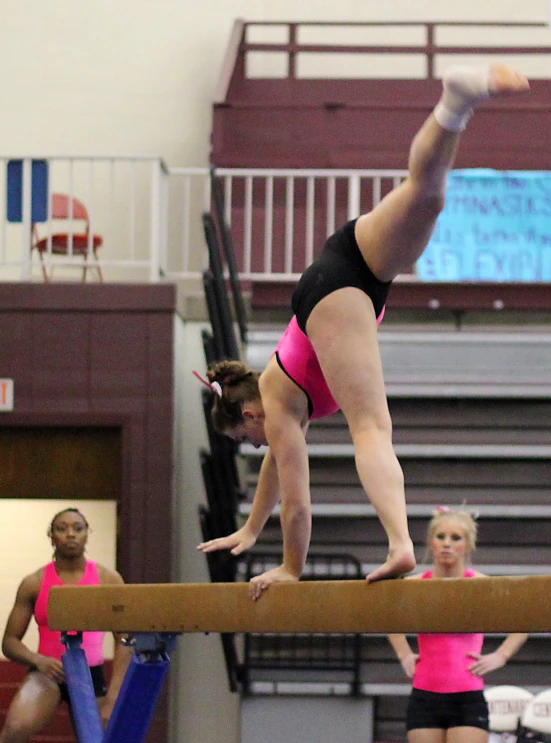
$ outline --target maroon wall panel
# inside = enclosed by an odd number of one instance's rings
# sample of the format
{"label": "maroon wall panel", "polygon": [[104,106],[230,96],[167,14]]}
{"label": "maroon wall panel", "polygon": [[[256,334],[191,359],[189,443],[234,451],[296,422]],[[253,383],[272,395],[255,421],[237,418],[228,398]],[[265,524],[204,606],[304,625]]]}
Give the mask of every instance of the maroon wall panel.
{"label": "maroon wall panel", "polygon": [[[211,162],[218,167],[349,168],[403,169],[407,167],[409,147],[415,134],[437,103],[441,88],[425,81],[433,92],[429,102],[384,99],[385,81],[381,81],[377,99],[364,104],[351,103],[334,106],[329,102],[303,108],[298,103],[277,105],[277,98],[269,103],[214,105]],[[456,167],[489,167],[499,169],[551,169],[551,81],[534,81],[531,94],[508,101],[495,101],[478,110],[463,137]]]}
{"label": "maroon wall panel", "polygon": [[[176,295],[173,285],[11,284],[0,284],[0,376],[14,379],[15,411],[0,413],[0,426],[32,427],[105,426],[120,428],[122,436],[122,481],[119,504],[118,568],[127,582],[169,582],[171,575],[171,541],[173,394],[173,323]],[[161,743],[167,736],[167,706],[165,693],[157,711],[147,740]]]}
{"label": "maroon wall panel", "polygon": [[[269,23],[236,21],[221,72],[213,108],[211,162],[218,167],[348,168],[406,168],[410,140],[439,100],[442,86],[434,71],[454,55],[493,55],[496,62],[519,53],[533,56],[550,54],[551,48],[515,45],[510,48],[496,46],[482,47],[476,33],[471,35],[472,27],[490,26],[492,32],[515,24],[385,23],[323,23],[277,22],[281,29],[287,26],[286,42],[250,42],[247,32],[250,26],[269,26]],[[551,79],[533,80],[530,94],[507,100],[493,101],[479,111],[463,140],[457,167],[491,167],[499,169],[550,169],[551,162]],[[366,27],[366,39],[379,26],[415,26],[425,40],[408,46],[353,46],[337,41],[314,44],[303,41],[302,25],[324,27]],[[371,55],[370,79],[317,78],[300,78],[300,58],[313,52],[320,55],[357,54],[360,61],[365,54]],[[273,52],[286,56],[286,69],[278,79],[246,77],[246,55]],[[388,55],[410,53],[422,60],[425,71],[423,79],[387,79]],[[463,40],[459,47],[440,44],[440,26],[467,26],[459,34]],[[526,31],[527,24],[519,24],[519,29]]]}
{"label": "maroon wall panel", "polygon": [[[497,316],[506,314],[510,311],[532,313],[543,312],[548,313],[551,309],[551,293],[548,284],[464,282],[457,283],[435,282],[404,282],[398,281],[393,284],[388,297],[387,310],[427,310],[430,314],[444,311],[459,314],[482,311],[493,312]],[[296,282],[259,282],[252,285],[251,306],[256,310],[263,310],[277,309],[288,310],[289,320],[292,314],[291,305],[291,297],[296,286]]]}

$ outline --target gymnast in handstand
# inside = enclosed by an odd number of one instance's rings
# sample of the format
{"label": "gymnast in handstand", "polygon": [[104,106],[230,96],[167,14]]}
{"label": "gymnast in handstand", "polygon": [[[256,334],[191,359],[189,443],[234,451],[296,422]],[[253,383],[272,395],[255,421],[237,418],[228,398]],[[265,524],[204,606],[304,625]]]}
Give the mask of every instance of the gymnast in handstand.
{"label": "gymnast in handstand", "polygon": [[488,68],[452,67],[445,73],[441,99],[412,142],[409,158],[409,177],[368,213],[344,225],[328,239],[319,258],[305,271],[293,296],[293,318],[265,370],[259,375],[238,362],[221,362],[206,373],[216,393],[212,414],[214,427],[237,441],[270,446],[262,465],[251,513],[245,525],[233,534],[198,545],[203,552],[229,548],[236,556],[253,545],[279,499],[283,537],[283,564],[252,579],[249,594],[256,600],[273,581],[297,581],[302,573],[310,541],[311,527],[308,456],[305,435],[310,420],[343,410],[354,444],[356,468],[363,488],[375,508],[388,537],[387,561],[366,577],[370,581],[400,576],[414,569],[415,559],[407,521],[403,474],[392,445],[392,427],[385,392],[377,335],[392,280],[418,259],[428,243],[445,200],[447,177],[453,164],[461,135],[474,109],[492,97],[513,95],[529,89],[527,78],[500,64]]}

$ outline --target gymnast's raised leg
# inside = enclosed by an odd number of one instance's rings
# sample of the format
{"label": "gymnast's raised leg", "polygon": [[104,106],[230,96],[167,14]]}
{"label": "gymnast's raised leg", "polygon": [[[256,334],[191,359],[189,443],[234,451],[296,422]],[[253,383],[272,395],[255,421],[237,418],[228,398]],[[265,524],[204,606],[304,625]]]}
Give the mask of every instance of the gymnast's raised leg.
{"label": "gymnast's raised leg", "polygon": [[[392,446],[392,427],[386,397],[377,339],[376,317],[371,299],[357,287],[345,287],[327,295],[314,307],[307,321],[306,329],[332,394],[346,417],[355,447],[356,466],[363,487],[377,512],[389,538],[389,550],[386,562],[367,577],[369,581],[402,575],[414,567],[415,561],[407,524],[403,474]],[[371,212],[360,217],[355,226],[356,241],[367,264],[376,278],[383,282],[390,281],[419,258],[429,240],[444,204],[447,176],[453,164],[461,134],[475,108],[494,96],[512,95],[528,90],[529,84],[525,77],[502,65],[486,68],[452,67],[445,76],[442,98],[412,142],[409,159],[409,177]]]}

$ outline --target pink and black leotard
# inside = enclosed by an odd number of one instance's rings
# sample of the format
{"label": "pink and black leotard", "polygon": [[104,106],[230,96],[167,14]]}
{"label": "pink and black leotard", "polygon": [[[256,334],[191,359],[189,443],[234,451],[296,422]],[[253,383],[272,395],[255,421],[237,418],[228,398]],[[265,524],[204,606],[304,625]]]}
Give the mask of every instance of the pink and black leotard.
{"label": "pink and black leotard", "polygon": [[307,395],[310,418],[321,418],[335,413],[339,408],[327,385],[313,347],[306,333],[306,322],[314,307],[326,296],[342,288],[357,287],[372,299],[378,324],[383,320],[386,299],[392,282],[383,282],[376,278],[367,265],[355,239],[355,220],[351,220],[327,239],[321,254],[303,274],[293,295],[292,302],[294,315],[276,349],[275,353],[278,364],[285,373]]}
{"label": "pink and black leotard", "polygon": [[[338,411],[339,407],[334,399],[325,379],[312,344],[306,334],[299,328],[296,317],[294,315],[278,344],[275,351],[276,360],[283,371],[305,394],[308,400],[309,416],[312,419],[331,415]],[[378,322],[383,320],[381,315]]]}

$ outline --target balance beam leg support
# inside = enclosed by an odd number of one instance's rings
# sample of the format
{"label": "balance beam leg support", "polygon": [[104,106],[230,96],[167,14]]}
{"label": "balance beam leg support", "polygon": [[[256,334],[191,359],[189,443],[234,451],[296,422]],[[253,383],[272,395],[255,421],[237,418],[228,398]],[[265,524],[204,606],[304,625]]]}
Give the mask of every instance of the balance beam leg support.
{"label": "balance beam leg support", "polygon": [[170,662],[166,656],[143,661],[135,653],[131,659],[112,714],[107,726],[103,743],[141,743],[145,738]]}
{"label": "balance beam leg support", "polygon": [[81,647],[82,637],[69,635],[64,638],[66,649],[62,657],[62,661],[64,669],[79,743],[103,743],[103,728],[97,703],[92,679],[89,666],[84,651]]}

